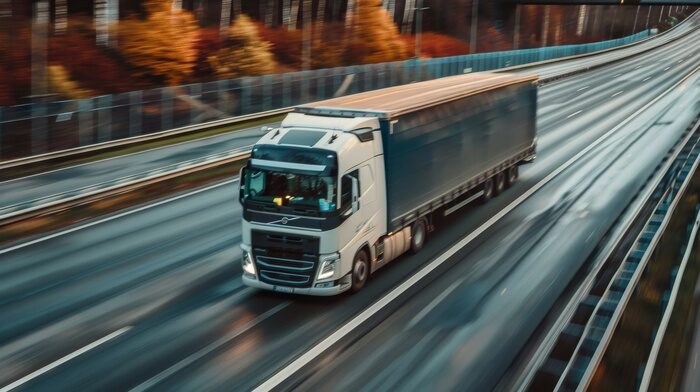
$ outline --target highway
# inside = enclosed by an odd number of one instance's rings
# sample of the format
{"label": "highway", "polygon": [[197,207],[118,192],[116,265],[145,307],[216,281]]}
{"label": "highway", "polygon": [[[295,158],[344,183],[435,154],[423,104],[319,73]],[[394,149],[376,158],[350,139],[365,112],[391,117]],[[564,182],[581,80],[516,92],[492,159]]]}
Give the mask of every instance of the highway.
{"label": "highway", "polygon": [[[0,391],[6,384],[22,390],[248,390],[270,379],[271,384],[310,390],[330,385],[335,389],[399,389],[406,387],[493,389],[577,270],[697,112],[697,77],[661,96],[700,64],[699,30],[679,40],[630,60],[551,83],[540,89],[538,159],[522,169],[519,183],[484,206],[471,207],[443,222],[419,255],[403,257],[378,273],[360,294],[332,298],[310,298],[258,292],[241,286],[238,244],[241,235],[236,179],[125,211],[48,236],[0,250],[0,309],[4,321],[0,326]],[[397,287],[437,259],[441,264],[332,346],[312,359],[292,378],[269,379],[303,353],[317,351],[316,345]]]}

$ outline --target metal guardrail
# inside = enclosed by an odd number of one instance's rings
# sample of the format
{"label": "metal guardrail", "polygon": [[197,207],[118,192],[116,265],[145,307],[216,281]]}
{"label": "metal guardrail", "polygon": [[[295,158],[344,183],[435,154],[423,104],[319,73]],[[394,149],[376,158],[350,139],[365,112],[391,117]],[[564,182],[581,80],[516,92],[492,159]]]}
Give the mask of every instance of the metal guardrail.
{"label": "metal guardrail", "polygon": [[683,257],[678,267],[677,272],[672,280],[672,287],[669,295],[669,299],[664,308],[660,323],[654,337],[651,350],[645,366],[639,388],[639,392],[646,392],[649,388],[661,346],[664,340],[671,316],[674,310],[675,304],[683,277],[690,258],[697,234],[700,227],[700,209],[696,208],[697,212],[695,218],[692,228],[689,232],[688,240],[685,247]]}
{"label": "metal guardrail", "polygon": [[181,176],[248,159],[252,145],[233,150],[201,157],[141,173],[66,192],[53,195],[10,206],[0,209],[0,226],[7,225],[44,215],[52,212],[62,210],[86,203],[103,199],[155,183]]}
{"label": "metal guardrail", "polygon": [[84,146],[16,159],[4,162],[0,162],[0,171],[30,165],[37,163],[47,163],[64,159],[74,159],[85,156],[117,149],[123,147],[131,146],[190,134],[218,127],[231,126],[241,123],[266,119],[281,115],[289,112],[292,108],[284,108],[275,110],[230,118],[212,121],[200,124],[167,130],[144,135],[120,139],[112,141]]}
{"label": "metal guardrail", "polygon": [[560,46],[428,59],[412,60],[252,77],[102,96],[90,99],[52,102],[45,104],[31,104],[0,108],[0,160],[7,160],[65,150],[191,126],[200,126],[207,121],[218,120],[281,109],[313,101],[380,88],[471,72],[499,69],[526,64],[541,64],[545,61],[598,52],[634,43],[650,36],[648,30],[624,38],[587,44]]}
{"label": "metal guardrail", "polygon": [[[521,389],[527,388],[533,390],[581,391],[587,388],[617,325],[655,246],[664,230],[678,201],[700,161],[700,121],[696,121],[689,129],[672,156],[666,161],[661,173],[643,197],[644,202],[639,204],[633,215],[637,216],[644,206],[650,203],[655,207],[620,264],[614,262],[612,255],[614,247],[606,255],[602,264],[590,276],[594,278],[586,283],[584,295],[577,297],[573,312],[567,314],[565,326],[557,330],[556,340],[547,348],[547,357],[539,360],[534,372],[530,374]],[[633,224],[629,221],[623,233]]]}

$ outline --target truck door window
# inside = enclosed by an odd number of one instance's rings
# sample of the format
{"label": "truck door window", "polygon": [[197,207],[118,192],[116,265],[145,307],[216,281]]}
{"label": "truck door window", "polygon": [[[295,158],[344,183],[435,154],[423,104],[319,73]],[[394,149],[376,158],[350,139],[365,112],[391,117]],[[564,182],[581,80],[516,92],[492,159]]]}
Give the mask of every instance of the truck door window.
{"label": "truck door window", "polygon": [[360,190],[359,194],[361,194],[361,186],[359,182],[359,170],[355,170],[343,176],[341,182],[341,200],[340,204],[343,212],[352,207],[352,178],[357,179],[358,183],[358,187]]}

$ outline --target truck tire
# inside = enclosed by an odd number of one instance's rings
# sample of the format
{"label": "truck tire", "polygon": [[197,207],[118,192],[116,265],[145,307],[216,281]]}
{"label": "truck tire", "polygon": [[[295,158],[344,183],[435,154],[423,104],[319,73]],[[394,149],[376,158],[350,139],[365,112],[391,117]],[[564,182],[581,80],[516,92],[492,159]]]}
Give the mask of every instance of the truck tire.
{"label": "truck tire", "polygon": [[505,190],[506,186],[506,176],[504,172],[501,172],[496,175],[494,195],[497,195],[501,193]]}
{"label": "truck tire", "polygon": [[481,198],[481,202],[484,203],[488,202],[494,195],[494,182],[493,178],[488,178],[483,184],[483,193]]}
{"label": "truck tire", "polygon": [[427,224],[425,219],[421,218],[416,221],[412,226],[411,233],[411,252],[416,255],[423,247],[426,241],[427,237]]}
{"label": "truck tire", "polygon": [[506,186],[509,187],[513,185],[517,180],[519,174],[517,165],[513,165],[507,169],[506,182]]}
{"label": "truck tire", "polygon": [[354,259],[351,273],[352,281],[351,291],[354,293],[360,291],[364,286],[370,273],[370,269],[368,255],[364,249],[360,249],[356,254]]}

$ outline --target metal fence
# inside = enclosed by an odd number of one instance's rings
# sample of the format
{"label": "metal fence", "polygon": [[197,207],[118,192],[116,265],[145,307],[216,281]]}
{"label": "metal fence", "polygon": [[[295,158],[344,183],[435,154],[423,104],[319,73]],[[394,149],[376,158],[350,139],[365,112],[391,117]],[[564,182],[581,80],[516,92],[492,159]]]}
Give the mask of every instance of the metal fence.
{"label": "metal fence", "polygon": [[490,70],[592,52],[632,43],[649,36],[648,30],[623,38],[587,44],[569,45],[478,54],[431,59],[412,60],[315,70],[218,81],[100,96],[88,99],[60,101],[48,103],[0,107],[0,161],[82,146],[197,124],[213,120],[267,111],[332,97],[464,73]]}

